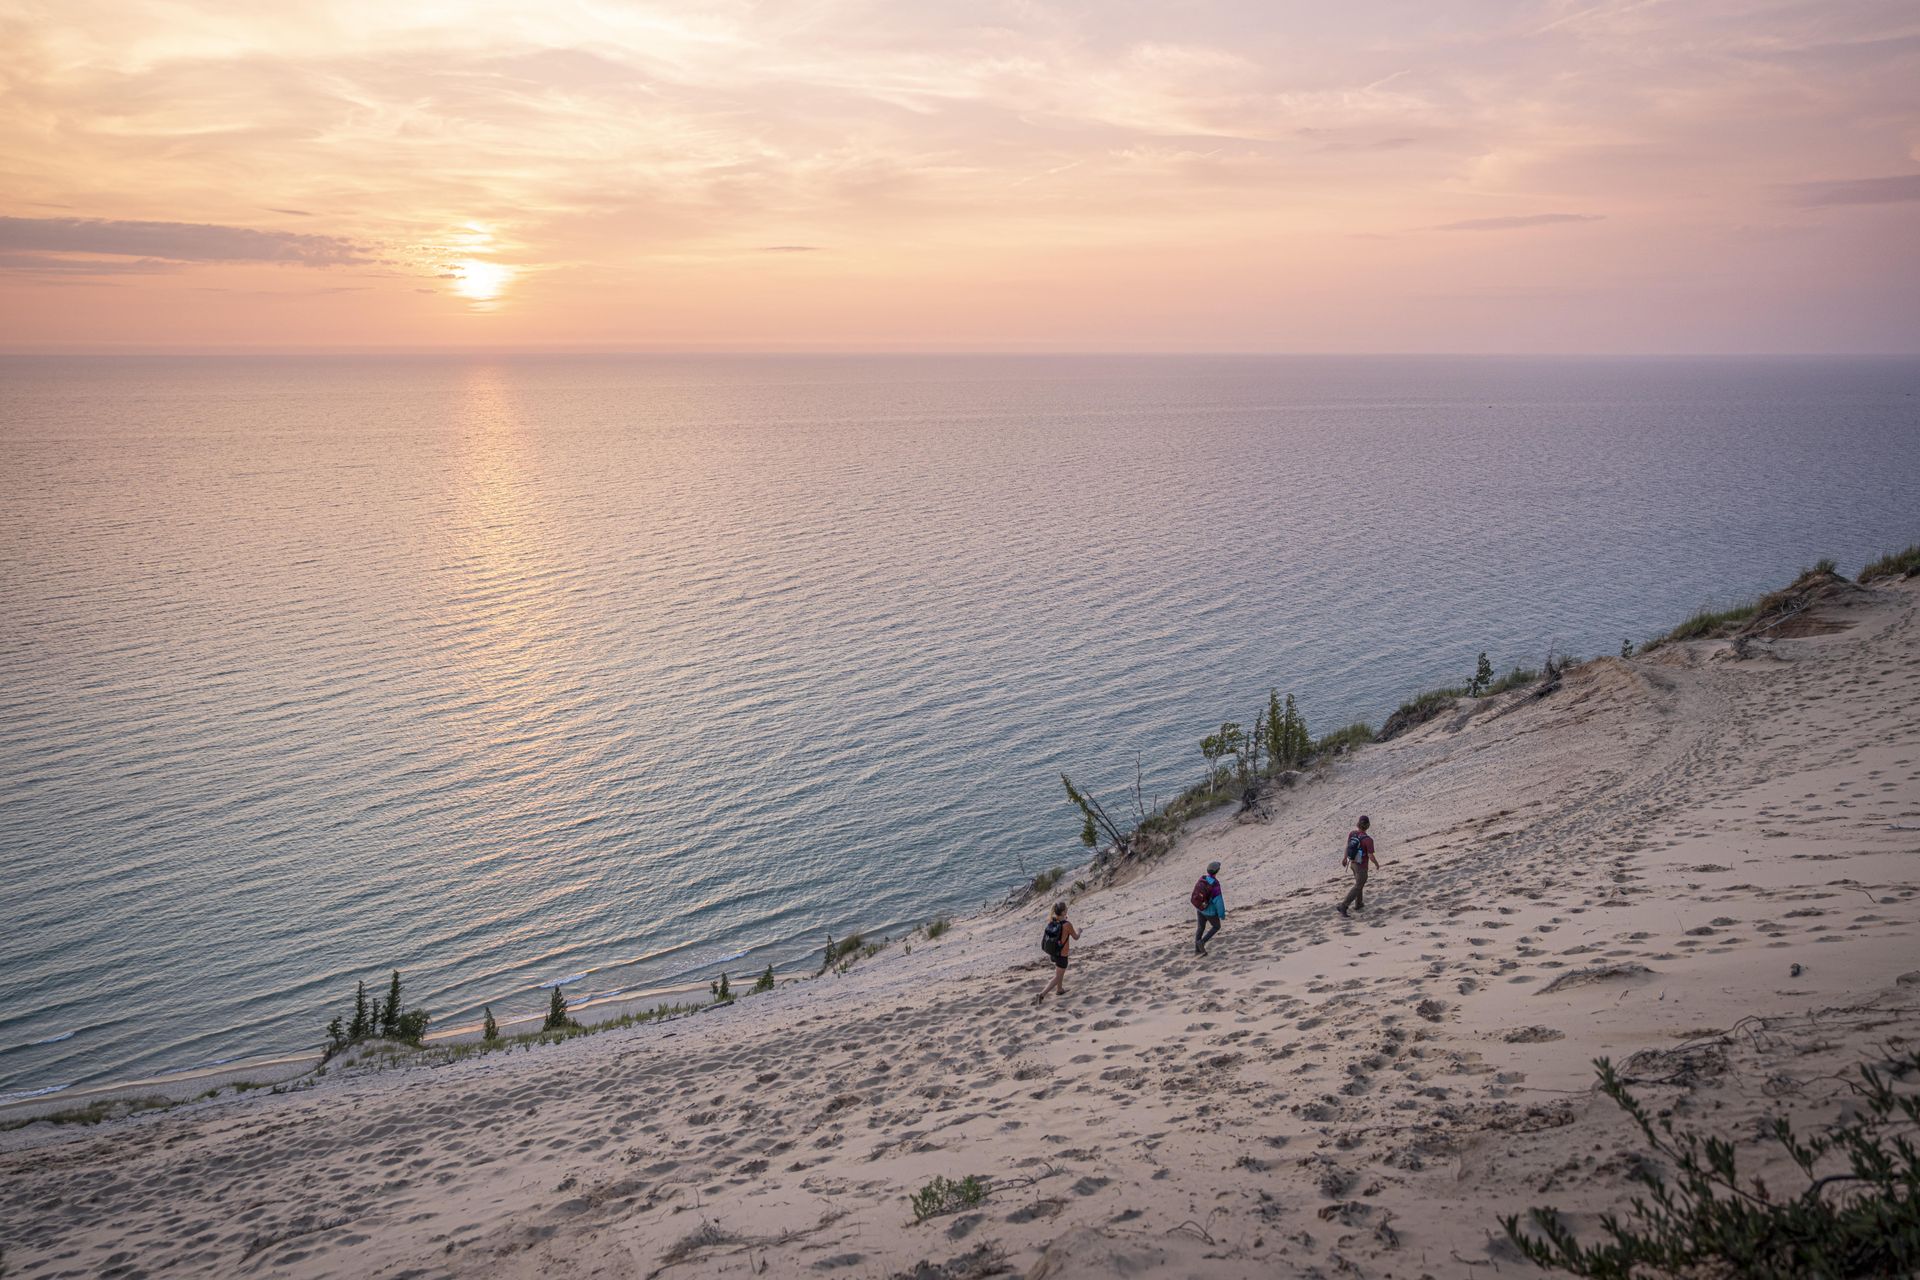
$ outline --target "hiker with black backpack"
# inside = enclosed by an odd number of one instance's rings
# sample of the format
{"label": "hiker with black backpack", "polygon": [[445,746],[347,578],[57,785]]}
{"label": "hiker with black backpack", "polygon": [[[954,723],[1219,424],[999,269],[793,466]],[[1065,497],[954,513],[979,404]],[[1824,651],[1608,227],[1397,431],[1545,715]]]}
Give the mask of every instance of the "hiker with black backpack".
{"label": "hiker with black backpack", "polygon": [[1189,899],[1198,915],[1196,934],[1196,956],[1206,955],[1206,944],[1219,929],[1224,919],[1224,895],[1217,877],[1222,865],[1217,861],[1210,863],[1205,874],[1198,880]]}
{"label": "hiker with black backpack", "polygon": [[1063,980],[1069,964],[1069,943],[1080,935],[1078,929],[1067,919],[1068,903],[1062,899],[1053,906],[1050,919],[1043,933],[1041,947],[1055,967],[1051,983],[1035,1000],[1036,1004],[1042,1003],[1048,994],[1064,995]]}
{"label": "hiker with black backpack", "polygon": [[1342,917],[1347,917],[1349,905],[1355,910],[1364,910],[1363,893],[1368,876],[1369,866],[1376,868],[1380,865],[1374,855],[1374,843],[1368,832],[1371,823],[1367,815],[1360,815],[1354,830],[1348,835],[1342,866],[1350,869],[1354,878],[1353,887],[1338,909]]}

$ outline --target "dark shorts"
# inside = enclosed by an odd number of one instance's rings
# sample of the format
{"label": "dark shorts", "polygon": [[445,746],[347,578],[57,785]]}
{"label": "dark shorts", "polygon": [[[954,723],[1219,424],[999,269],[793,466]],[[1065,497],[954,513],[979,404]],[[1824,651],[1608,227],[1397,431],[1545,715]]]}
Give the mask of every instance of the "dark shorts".
{"label": "dark shorts", "polygon": [[1059,953],[1051,956],[1052,961],[1058,969],[1064,970],[1068,968],[1069,964],[1069,957],[1064,953]]}

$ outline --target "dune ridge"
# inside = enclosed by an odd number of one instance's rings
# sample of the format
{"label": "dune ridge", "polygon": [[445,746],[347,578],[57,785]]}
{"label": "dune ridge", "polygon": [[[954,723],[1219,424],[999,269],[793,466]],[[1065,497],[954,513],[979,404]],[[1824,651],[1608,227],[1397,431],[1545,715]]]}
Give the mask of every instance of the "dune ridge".
{"label": "dune ridge", "polygon": [[[1773,1159],[1752,1136],[1762,1114],[1828,1119],[1841,1104],[1831,1076],[1920,1032],[1920,586],[1909,579],[1815,604],[1797,635],[1675,642],[1644,658],[1587,662],[1546,699],[1520,691],[1465,705],[1278,793],[1271,823],[1242,825],[1223,812],[1193,824],[1172,852],[1074,903],[1083,933],[1064,999],[1032,1005],[1045,980],[1038,908],[961,919],[947,937],[698,1016],[441,1066],[331,1076],[301,1093],[201,1105],[78,1131],[35,1124],[0,1136],[0,1243],[7,1275],[606,1276],[1465,1276],[1526,1267],[1499,1234],[1497,1215],[1553,1202],[1581,1229],[1624,1201],[1636,1144],[1619,1112],[1592,1091],[1591,1059],[1608,1055],[1674,1116],[1734,1136],[1756,1172]],[[1382,861],[1362,916],[1339,918],[1341,845],[1353,815],[1370,813]],[[1193,957],[1187,891],[1200,866],[1221,859],[1230,916],[1206,959]],[[974,1176],[985,1195],[918,1221],[908,1198],[936,1179]]]}

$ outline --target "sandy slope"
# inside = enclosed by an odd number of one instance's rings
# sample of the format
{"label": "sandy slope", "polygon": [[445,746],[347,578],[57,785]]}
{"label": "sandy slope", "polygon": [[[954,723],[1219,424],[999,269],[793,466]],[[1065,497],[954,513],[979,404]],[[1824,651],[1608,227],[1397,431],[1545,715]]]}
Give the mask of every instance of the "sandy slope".
{"label": "sandy slope", "polygon": [[[1613,1106],[1590,1091],[1592,1057],[1610,1054],[1681,1120],[1740,1136],[1759,1162],[1753,1118],[1772,1107],[1819,1119],[1839,1106],[1833,1072],[1920,1034],[1920,595],[1911,584],[1831,612],[1841,632],[1773,643],[1743,662],[1710,643],[1582,667],[1548,700],[1511,695],[1435,722],[1283,794],[1270,825],[1201,824],[1161,866],[1076,905],[1084,937],[1066,1000],[1033,1007],[1043,977],[1038,911],[966,920],[947,938],[693,1018],[447,1066],[327,1081],[302,1094],[202,1106],[90,1130],[20,1129],[0,1162],[0,1236],[6,1275],[698,1276],[707,1275],[1257,1275],[1457,1276],[1530,1273],[1497,1238],[1497,1214],[1549,1201],[1585,1220],[1621,1199],[1633,1143]],[[1363,919],[1337,918],[1339,848],[1352,814],[1372,813],[1384,865]],[[1191,956],[1187,888],[1209,857],[1221,858],[1231,914],[1208,959]],[[979,1208],[915,1225],[905,1197],[935,1175],[995,1180]],[[1588,979],[1619,964],[1646,971]]]}

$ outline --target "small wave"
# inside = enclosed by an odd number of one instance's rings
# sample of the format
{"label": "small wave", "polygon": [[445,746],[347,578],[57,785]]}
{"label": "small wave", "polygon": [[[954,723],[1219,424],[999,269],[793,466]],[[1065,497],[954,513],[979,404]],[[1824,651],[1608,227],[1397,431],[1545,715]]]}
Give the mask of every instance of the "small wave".
{"label": "small wave", "polygon": [[666,981],[671,984],[687,981],[717,965],[725,964],[742,958],[749,953],[747,949],[716,957],[698,959],[686,967],[672,971],[667,977]]}
{"label": "small wave", "polygon": [[60,1084],[32,1090],[21,1091],[6,1093],[0,1093],[0,1104],[11,1103],[54,1094],[70,1088],[70,1084]]}
{"label": "small wave", "polygon": [[77,1030],[69,1030],[58,1034],[34,1041],[28,1042],[30,1046],[44,1045],[58,1043],[70,1039],[77,1034]]}
{"label": "small wave", "polygon": [[238,1055],[225,1058],[205,1061],[188,1065],[180,1065],[164,1067],[154,1074],[160,1078],[179,1076],[185,1076],[223,1066],[239,1060]]}
{"label": "small wave", "polygon": [[577,983],[589,976],[589,971],[582,971],[567,976],[534,984],[538,990]]}

